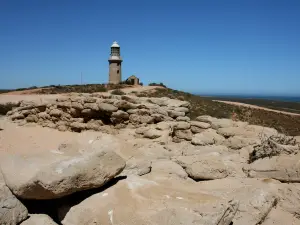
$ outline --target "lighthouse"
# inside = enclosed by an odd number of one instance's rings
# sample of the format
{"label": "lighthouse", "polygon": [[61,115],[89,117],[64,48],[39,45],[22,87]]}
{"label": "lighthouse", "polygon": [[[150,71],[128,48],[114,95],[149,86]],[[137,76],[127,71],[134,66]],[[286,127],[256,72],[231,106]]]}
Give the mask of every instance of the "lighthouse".
{"label": "lighthouse", "polygon": [[117,84],[121,83],[122,79],[121,73],[122,75],[121,67],[122,61],[123,61],[120,55],[120,47],[119,45],[115,40],[111,46],[111,49],[110,56],[108,60],[109,64],[109,84]]}

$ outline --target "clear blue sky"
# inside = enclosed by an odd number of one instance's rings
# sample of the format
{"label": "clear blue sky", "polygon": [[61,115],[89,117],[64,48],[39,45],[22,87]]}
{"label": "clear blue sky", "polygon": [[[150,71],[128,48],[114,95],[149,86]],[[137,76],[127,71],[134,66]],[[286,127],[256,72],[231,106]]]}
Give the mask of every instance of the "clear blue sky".
{"label": "clear blue sky", "polygon": [[171,88],[202,93],[255,94],[300,95],[300,0],[184,0],[153,0],[149,1],[135,0],[94,1],[72,0],[0,0],[0,88],[12,88],[58,84],[69,84],[80,83],[80,73],[83,72],[83,83],[103,83],[108,81],[108,58],[111,44],[115,39],[119,42],[123,59],[123,79],[135,73],[146,84],[152,81],[165,83]]}

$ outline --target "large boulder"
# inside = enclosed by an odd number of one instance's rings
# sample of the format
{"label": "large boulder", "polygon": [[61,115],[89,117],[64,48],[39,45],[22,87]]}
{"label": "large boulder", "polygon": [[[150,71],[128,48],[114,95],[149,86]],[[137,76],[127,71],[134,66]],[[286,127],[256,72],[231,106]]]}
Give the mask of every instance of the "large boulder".
{"label": "large boulder", "polygon": [[223,143],[226,146],[233,149],[240,149],[249,146],[253,145],[257,145],[261,143],[261,140],[259,138],[255,137],[248,137],[238,136],[234,136],[225,140]]}
{"label": "large boulder", "polygon": [[187,225],[201,224],[212,225],[229,225],[237,211],[238,203],[227,199],[220,198],[200,192],[196,184],[180,179],[166,180],[153,177],[144,178],[135,176],[129,176],[126,180],[121,180],[101,193],[95,194],[86,199],[77,205],[71,207],[62,221],[62,225],[84,225],[97,224],[106,225],[117,224],[178,225],[184,224]]}
{"label": "large boulder", "polygon": [[235,216],[232,221],[232,224],[243,225],[254,225],[261,224],[265,219],[269,213],[276,205],[278,201],[276,194],[276,186],[279,183],[275,181],[268,181],[253,179],[246,178],[242,179],[230,178],[225,178],[223,179],[215,180],[199,182],[197,183],[199,190],[207,191],[207,193],[212,193],[220,197],[227,198],[234,198],[239,201],[239,207],[237,212]]}
{"label": "large boulder", "polygon": [[247,172],[249,177],[267,178],[271,178],[284,182],[300,182],[300,166],[299,162],[300,158],[300,154],[296,154],[298,155],[285,155],[275,156],[271,158],[265,158],[257,160],[250,164],[246,166],[245,166],[244,170]]}
{"label": "large boulder", "polygon": [[212,153],[210,154],[202,155],[184,156],[180,156],[175,158],[175,161],[184,168],[187,173],[192,179],[197,180],[203,180],[218,179],[227,177],[229,174],[228,168],[227,167],[219,156],[220,155]]}
{"label": "large boulder", "polygon": [[100,187],[120,173],[125,166],[125,161],[113,151],[114,147],[113,139],[108,136],[83,144],[79,144],[75,141],[65,145],[65,148],[60,148],[59,150],[47,152],[36,155],[25,157],[11,155],[1,158],[1,167],[6,184],[16,196],[26,199],[53,199],[68,195],[78,191]]}
{"label": "large boulder", "polygon": [[196,145],[200,145],[204,146],[205,145],[222,144],[225,140],[226,139],[222,136],[216,133],[216,131],[212,129],[208,129],[200,133],[195,134],[192,140],[192,144]]}
{"label": "large boulder", "polygon": [[48,215],[44,214],[31,214],[29,218],[27,220],[20,224],[21,225],[59,225],[53,221]]}
{"label": "large boulder", "polygon": [[175,130],[174,135],[175,133],[175,137],[177,137],[177,138],[189,141],[193,140],[192,139],[192,132],[189,130]]}
{"label": "large boulder", "polygon": [[137,175],[140,176],[150,173],[151,169],[151,161],[145,158],[141,157],[132,157],[134,158],[130,158],[127,162],[126,160],[126,166],[125,168],[120,175],[121,176]]}
{"label": "large boulder", "polygon": [[7,186],[6,186],[2,176],[1,171],[0,172],[0,224],[3,225],[13,225],[18,224],[24,220],[28,217],[28,212],[26,208],[11,192]]}
{"label": "large boulder", "polygon": [[174,175],[179,177],[180,178],[187,179],[188,177],[188,175],[182,167],[178,164],[173,161],[169,160],[158,160],[153,162],[152,161],[151,172],[151,173],[155,173],[166,176],[170,176]]}

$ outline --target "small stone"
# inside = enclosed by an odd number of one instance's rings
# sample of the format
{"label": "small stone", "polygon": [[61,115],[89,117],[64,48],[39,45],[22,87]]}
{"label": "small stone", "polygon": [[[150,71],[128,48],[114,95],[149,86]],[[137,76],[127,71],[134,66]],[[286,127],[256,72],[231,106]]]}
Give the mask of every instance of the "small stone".
{"label": "small stone", "polygon": [[208,123],[197,121],[191,121],[191,126],[195,126],[203,129],[207,129],[211,127],[212,126]]}
{"label": "small stone", "polygon": [[183,116],[180,116],[175,119],[178,121],[182,121],[189,122],[190,120],[190,118],[186,116],[182,117]]}

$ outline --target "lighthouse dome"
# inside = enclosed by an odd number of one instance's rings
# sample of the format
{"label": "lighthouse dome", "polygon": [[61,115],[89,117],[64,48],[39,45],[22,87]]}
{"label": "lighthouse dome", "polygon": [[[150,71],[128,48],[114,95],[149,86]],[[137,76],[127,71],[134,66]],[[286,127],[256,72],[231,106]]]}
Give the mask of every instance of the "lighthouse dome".
{"label": "lighthouse dome", "polygon": [[112,47],[120,47],[118,43],[117,43],[115,40],[111,46]]}

